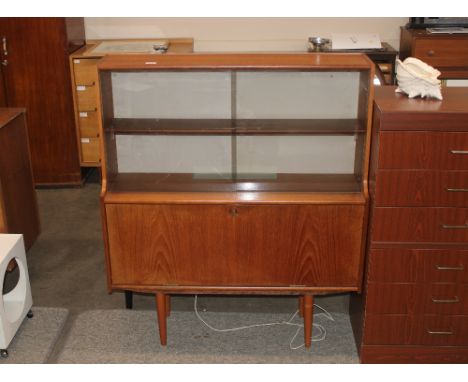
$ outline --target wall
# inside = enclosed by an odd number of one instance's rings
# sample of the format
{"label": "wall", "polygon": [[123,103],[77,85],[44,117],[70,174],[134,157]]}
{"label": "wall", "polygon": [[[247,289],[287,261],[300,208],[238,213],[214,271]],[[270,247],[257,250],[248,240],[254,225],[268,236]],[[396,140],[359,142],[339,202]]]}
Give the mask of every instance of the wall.
{"label": "wall", "polygon": [[332,32],[371,32],[378,33],[382,41],[386,41],[398,50],[399,46],[400,27],[408,22],[408,17],[373,18],[369,17],[356,18],[207,18],[97,18],[85,18],[86,38],[91,39],[120,38],[171,37],[193,37],[195,41],[195,51],[223,51],[304,50],[307,45],[307,38],[311,36],[330,37]]}

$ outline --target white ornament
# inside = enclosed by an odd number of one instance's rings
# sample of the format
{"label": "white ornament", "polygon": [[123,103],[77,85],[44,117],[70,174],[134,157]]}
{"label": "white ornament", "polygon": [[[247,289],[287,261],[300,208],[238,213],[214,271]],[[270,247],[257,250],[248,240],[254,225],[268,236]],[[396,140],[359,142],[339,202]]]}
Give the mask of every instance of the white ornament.
{"label": "white ornament", "polygon": [[426,97],[431,97],[442,100],[441,87],[441,81],[436,78],[442,73],[436,69],[416,58],[409,57],[402,62],[398,58],[396,61],[396,74],[398,85],[396,92],[408,94],[409,98],[413,98],[417,96]]}

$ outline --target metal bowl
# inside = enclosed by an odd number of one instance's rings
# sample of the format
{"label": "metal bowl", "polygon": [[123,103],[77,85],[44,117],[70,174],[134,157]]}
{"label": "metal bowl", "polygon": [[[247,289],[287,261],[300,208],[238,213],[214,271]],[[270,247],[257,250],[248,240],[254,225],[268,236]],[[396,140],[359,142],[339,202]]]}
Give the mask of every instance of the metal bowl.
{"label": "metal bowl", "polygon": [[310,42],[313,46],[314,50],[318,51],[323,47],[331,42],[331,40],[326,38],[318,37],[310,37],[309,40],[309,44]]}

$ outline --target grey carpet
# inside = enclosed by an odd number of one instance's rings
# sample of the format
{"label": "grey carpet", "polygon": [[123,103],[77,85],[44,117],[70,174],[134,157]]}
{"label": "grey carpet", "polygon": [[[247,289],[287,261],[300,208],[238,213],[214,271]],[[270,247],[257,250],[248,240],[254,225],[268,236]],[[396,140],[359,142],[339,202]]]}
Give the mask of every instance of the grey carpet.
{"label": "grey carpet", "polygon": [[[341,313],[332,313],[333,321],[323,315],[315,315],[314,321],[324,326],[327,331],[326,338],[319,342],[312,342],[311,350],[300,349],[290,350],[290,342],[298,328],[286,325],[255,328],[226,333],[214,332],[199,321],[194,312],[182,312],[174,311],[168,319],[168,345],[164,347],[160,345],[156,320],[156,313],[152,311],[108,310],[92,310],[78,315],[57,358],[57,363],[357,363],[358,359],[348,315]],[[288,321],[290,314],[215,312],[199,312],[210,325],[219,328],[237,327],[261,323]],[[302,345],[303,334],[302,329],[292,345]],[[303,320],[296,317],[293,322],[299,323]],[[314,336],[320,333],[314,328]]]}
{"label": "grey carpet", "polygon": [[8,348],[9,358],[0,358],[0,364],[8,363],[13,364],[33,364],[46,363],[51,352],[61,332],[68,315],[68,310],[61,308],[46,308],[33,306],[34,317],[30,319],[26,318],[23,322]]}

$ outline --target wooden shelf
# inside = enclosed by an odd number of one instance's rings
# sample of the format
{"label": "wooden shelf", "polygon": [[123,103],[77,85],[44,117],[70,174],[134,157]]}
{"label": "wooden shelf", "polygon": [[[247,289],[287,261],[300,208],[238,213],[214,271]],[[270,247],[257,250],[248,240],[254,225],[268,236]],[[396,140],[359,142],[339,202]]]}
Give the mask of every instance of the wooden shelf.
{"label": "wooden shelf", "polygon": [[117,134],[142,135],[146,134],[151,135],[346,135],[366,132],[364,122],[354,119],[233,119],[162,119],[140,118],[117,118],[111,120],[106,131]]}
{"label": "wooden shelf", "polygon": [[344,193],[361,192],[361,184],[354,174],[277,174],[274,178],[256,179],[251,176],[243,178],[240,174],[236,179],[198,177],[190,173],[119,173],[109,181],[109,192],[115,193],[154,192],[276,192],[321,192]]}

